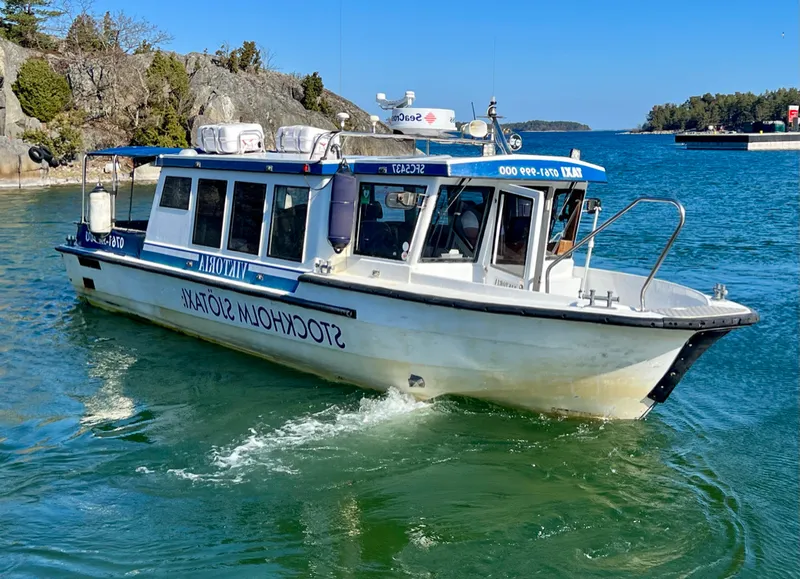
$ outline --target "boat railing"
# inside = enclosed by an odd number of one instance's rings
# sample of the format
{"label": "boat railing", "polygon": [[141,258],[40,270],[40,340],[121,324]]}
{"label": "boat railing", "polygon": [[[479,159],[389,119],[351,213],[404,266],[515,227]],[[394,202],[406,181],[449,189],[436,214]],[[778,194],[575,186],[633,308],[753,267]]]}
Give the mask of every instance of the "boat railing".
{"label": "boat railing", "polygon": [[[640,203],[662,203],[674,206],[679,214],[679,221],[675,229],[665,245],[645,281],[640,292],[640,311],[645,311],[645,295],[649,286],[654,278],[685,222],[685,210],[682,204],[675,199],[654,197],[642,197],[636,199],[610,218],[567,251],[557,257],[548,267],[545,273],[545,293],[549,293],[550,289],[549,277],[552,269],[560,262],[570,257],[579,249],[585,245]],[[584,276],[588,276],[589,270],[584,271]]]}
{"label": "boat railing", "polygon": [[[467,138],[461,137],[408,135],[402,134],[380,133],[349,131],[340,131],[336,130],[325,133],[317,137],[317,141],[325,137],[329,137],[328,142],[321,160],[327,160],[329,155],[336,144],[335,136],[345,137],[369,138],[390,140],[413,141],[425,141],[429,144],[432,142],[446,144],[455,144],[485,147],[487,145],[494,145],[494,140],[490,139]],[[316,141],[315,145],[312,149],[312,156],[316,146]]]}

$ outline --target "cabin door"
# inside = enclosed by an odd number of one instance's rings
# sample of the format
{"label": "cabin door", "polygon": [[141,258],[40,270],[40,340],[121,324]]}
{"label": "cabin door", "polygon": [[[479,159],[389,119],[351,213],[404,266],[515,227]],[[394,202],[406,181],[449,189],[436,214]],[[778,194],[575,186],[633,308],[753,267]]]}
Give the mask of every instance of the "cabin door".
{"label": "cabin door", "polygon": [[486,284],[529,290],[536,267],[537,250],[541,233],[540,228],[544,203],[543,192],[514,185],[507,185],[500,188],[496,217],[492,251],[486,273]]}

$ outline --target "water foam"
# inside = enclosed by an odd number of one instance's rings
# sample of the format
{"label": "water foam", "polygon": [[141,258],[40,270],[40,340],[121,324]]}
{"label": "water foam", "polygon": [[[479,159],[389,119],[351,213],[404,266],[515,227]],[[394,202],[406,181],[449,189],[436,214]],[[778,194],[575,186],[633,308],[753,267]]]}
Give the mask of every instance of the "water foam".
{"label": "water foam", "polygon": [[439,544],[441,540],[436,534],[431,532],[424,523],[419,523],[419,524],[411,528],[407,533],[411,543],[422,550],[427,550]]}
{"label": "water foam", "polygon": [[250,429],[250,434],[244,442],[231,448],[215,448],[212,452],[212,463],[222,469],[237,469],[256,464],[269,467],[273,471],[295,474],[297,471],[283,464],[278,458],[269,456],[271,452],[289,449],[351,433],[358,432],[407,414],[430,408],[430,403],[418,401],[411,396],[391,388],[382,398],[361,398],[357,410],[347,410],[335,405],[318,412],[299,418],[288,421],[281,426],[264,434],[260,433],[255,429]]}

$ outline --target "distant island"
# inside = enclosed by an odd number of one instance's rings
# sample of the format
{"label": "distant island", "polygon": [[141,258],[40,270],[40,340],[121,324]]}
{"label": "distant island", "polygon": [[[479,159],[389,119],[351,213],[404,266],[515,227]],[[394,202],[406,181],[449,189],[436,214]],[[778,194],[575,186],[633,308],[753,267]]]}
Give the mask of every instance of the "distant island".
{"label": "distant island", "polygon": [[591,129],[588,125],[571,121],[555,121],[533,120],[528,121],[502,124],[502,127],[511,131],[521,131],[525,132],[544,131],[590,131]]}
{"label": "distant island", "polygon": [[800,104],[800,93],[797,88],[780,88],[774,91],[766,91],[758,96],[752,92],[729,94],[706,94],[702,96],[693,96],[680,105],[669,103],[654,106],[647,116],[647,121],[635,132],[659,132],[664,131],[679,132],[688,130],[703,131],[711,127],[728,130],[741,130],[756,122],[778,120],[787,121],[788,106]]}

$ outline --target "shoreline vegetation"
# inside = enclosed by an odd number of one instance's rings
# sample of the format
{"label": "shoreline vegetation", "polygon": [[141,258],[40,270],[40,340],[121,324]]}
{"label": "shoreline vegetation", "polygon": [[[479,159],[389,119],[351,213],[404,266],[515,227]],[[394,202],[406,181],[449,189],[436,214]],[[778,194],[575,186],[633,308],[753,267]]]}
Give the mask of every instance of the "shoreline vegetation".
{"label": "shoreline vegetation", "polygon": [[588,125],[572,121],[556,121],[534,120],[527,121],[501,124],[503,129],[513,132],[555,132],[578,131],[590,131],[592,130]]}
{"label": "shoreline vegetation", "polygon": [[[593,130],[587,125],[572,121],[558,121],[530,120],[528,121],[501,124],[504,133],[507,134],[513,132],[558,132],[589,131]],[[458,131],[470,121],[456,121],[455,124]]]}
{"label": "shoreline vegetation", "polygon": [[[265,127],[265,148],[274,147],[274,135],[279,125],[311,125],[332,130],[338,128],[337,112],[347,113],[346,130],[370,131],[370,115],[353,103],[326,89],[318,72],[308,74],[279,72],[272,51],[247,40],[238,48],[223,43],[218,50],[184,55],[162,49],[171,35],[146,20],[119,12],[96,12],[91,0],[60,8],[55,0],[6,0],[0,7],[0,65],[3,75],[0,96],[0,188],[35,187],[74,182],[84,151],[126,145],[185,147],[195,145],[197,128],[202,125],[235,122],[255,122]],[[348,154],[408,154],[408,147],[386,141],[375,143],[356,139],[348,145]],[[380,122],[376,129],[383,134],[389,130]]]}
{"label": "shoreline vegetation", "polygon": [[779,120],[787,123],[788,106],[800,104],[800,91],[796,88],[780,88],[773,91],[768,90],[758,95],[751,92],[728,94],[715,94],[707,93],[702,96],[692,96],[680,105],[669,103],[654,106],[648,114],[646,122],[641,126],[624,133],[626,134],[674,134],[686,131],[708,132],[710,127],[716,130],[741,131],[756,122],[775,121]]}

